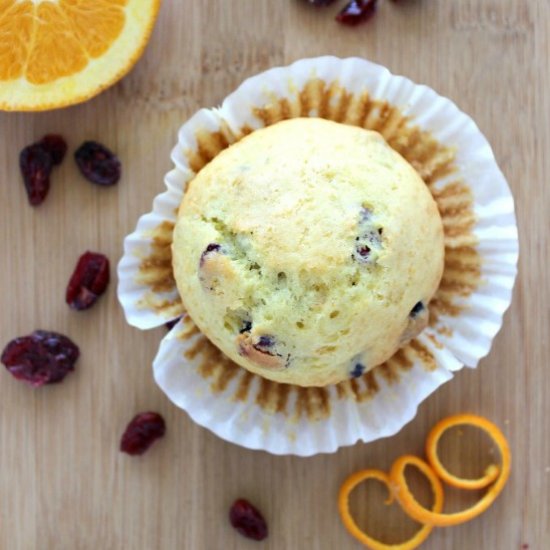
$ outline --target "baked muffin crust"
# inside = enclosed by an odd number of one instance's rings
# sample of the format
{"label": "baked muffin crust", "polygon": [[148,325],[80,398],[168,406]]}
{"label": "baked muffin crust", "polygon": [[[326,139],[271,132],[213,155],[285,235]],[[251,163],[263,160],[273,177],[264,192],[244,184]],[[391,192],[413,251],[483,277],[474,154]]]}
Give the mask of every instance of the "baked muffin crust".
{"label": "baked muffin crust", "polygon": [[179,211],[172,247],[175,278],[185,307],[201,331],[230,358],[247,369],[272,380],[306,386],[322,386],[358,376],[389,358],[401,345],[418,334],[428,322],[427,305],[439,285],[444,261],[443,227],[434,199],[418,174],[378,133],[321,119],[300,117],[255,131],[218,155],[191,180]]}

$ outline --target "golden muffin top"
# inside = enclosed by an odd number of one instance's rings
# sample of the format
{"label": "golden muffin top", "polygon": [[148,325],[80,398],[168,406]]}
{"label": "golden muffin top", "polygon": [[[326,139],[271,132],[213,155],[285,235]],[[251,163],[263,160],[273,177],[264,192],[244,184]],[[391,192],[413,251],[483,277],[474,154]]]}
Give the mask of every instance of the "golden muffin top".
{"label": "golden muffin top", "polygon": [[253,372],[276,381],[307,386],[323,386],[357,376],[386,360],[406,341],[416,335],[427,323],[427,304],[437,289],[443,270],[444,249],[442,222],[431,194],[415,170],[375,132],[316,118],[297,118],[257,130],[219,154],[197,174],[190,183],[180,208],[173,241],[173,263],[177,285],[187,311],[203,333],[231,359]]}

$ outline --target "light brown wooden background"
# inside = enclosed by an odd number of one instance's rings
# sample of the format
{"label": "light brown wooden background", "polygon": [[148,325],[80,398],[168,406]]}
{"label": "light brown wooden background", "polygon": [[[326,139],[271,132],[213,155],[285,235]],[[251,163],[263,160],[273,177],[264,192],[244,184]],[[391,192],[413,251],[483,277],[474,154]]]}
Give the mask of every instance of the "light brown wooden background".
{"label": "light brown wooden background", "polygon": [[[381,0],[377,18],[356,29],[341,27],[332,20],[336,6],[321,11],[299,0],[165,0],[150,46],[133,72],[118,85],[85,105],[46,114],[0,114],[0,344],[39,327],[68,333],[81,347],[82,355],[75,372],[61,385],[33,390],[0,371],[0,549],[5,550],[128,550],[313,549],[360,548],[341,526],[336,509],[336,491],[347,474],[364,467],[386,468],[403,452],[421,453],[428,427],[447,414],[469,410],[496,420],[509,438],[514,460],[512,477],[501,498],[486,514],[465,526],[435,531],[424,547],[437,550],[547,548],[550,544],[550,373],[549,369],[550,141],[550,3],[546,0]],[[115,295],[115,276],[106,296],[88,313],[70,312],[64,302],[64,289],[78,255],[88,248],[108,253],[114,269],[121,254],[122,240],[163,187],[162,176],[171,167],[168,155],[180,124],[198,108],[217,104],[246,77],[275,65],[319,54],[366,57],[441,92],[473,116],[490,141],[516,198],[521,240],[520,275],[511,309],[489,355],[476,370],[464,370],[422,405],[414,421],[391,439],[344,449],[333,455],[301,459],[248,451],[219,440],[172,406],[152,381],[151,364],[164,329],[143,333],[126,325]],[[48,132],[62,132],[73,150],[85,139],[98,139],[117,151],[124,165],[124,177],[116,189],[100,189],[80,178],[70,157],[54,174],[51,195],[39,209],[29,207],[18,170],[19,149]],[[120,432],[136,411],[158,410],[167,418],[167,437],[140,459],[118,453]],[[362,523],[387,540],[398,541],[413,529],[402,516],[382,510],[382,489],[372,486],[355,508]],[[260,545],[243,539],[227,525],[227,509],[234,498],[245,496],[262,508],[271,529],[269,540]],[[459,456],[455,437],[452,463],[465,474],[485,456],[476,445],[484,442],[467,436]],[[451,503],[455,508],[468,502],[458,495]]]}

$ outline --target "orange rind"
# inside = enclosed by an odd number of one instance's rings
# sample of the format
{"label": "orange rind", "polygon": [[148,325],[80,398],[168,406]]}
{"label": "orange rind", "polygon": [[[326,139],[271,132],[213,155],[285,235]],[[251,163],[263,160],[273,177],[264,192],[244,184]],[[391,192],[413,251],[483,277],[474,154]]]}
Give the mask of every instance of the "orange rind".
{"label": "orange rind", "polygon": [[[391,488],[390,479],[387,474],[379,470],[370,469],[357,472],[346,479],[340,490],[338,501],[338,507],[341,518],[348,532],[360,542],[372,550],[413,550],[423,543],[432,531],[433,527],[425,525],[420,528],[411,539],[401,543],[393,544],[387,544],[376,540],[360,529],[350,513],[349,504],[349,495],[357,485],[369,479],[375,479],[385,484],[389,492],[389,496],[385,503],[387,505],[391,504],[394,498]],[[443,507],[443,489],[438,479],[426,464],[426,468],[420,467],[421,471],[428,477],[433,491],[434,497],[433,512],[440,512]]]}
{"label": "orange rind", "polygon": [[[494,481],[482,498],[473,506],[463,511],[449,514],[440,514],[426,509],[417,502],[408,488],[404,474],[404,468],[398,459],[391,468],[390,477],[395,491],[395,495],[408,515],[420,522],[430,525],[443,527],[461,524],[476,517],[488,509],[503,489],[510,475],[511,461],[511,456],[508,443],[505,437],[497,426],[486,418],[471,414],[460,414],[443,419],[434,426],[428,435],[426,447],[428,460],[433,471],[445,482],[451,486],[468,490],[482,488],[487,486]],[[439,459],[437,452],[437,444],[441,436],[447,429],[461,425],[468,425],[476,427],[486,432],[496,444],[501,456],[501,466],[492,465],[487,469],[485,475],[477,480],[466,480],[455,476],[446,470]]]}
{"label": "orange rind", "polygon": [[[391,467],[389,475],[379,470],[362,470],[348,477],[341,487],[338,499],[338,509],[342,520],[349,533],[371,550],[411,550],[418,547],[429,535],[434,527],[443,527],[457,525],[468,521],[478,516],[488,509],[503,489],[510,475],[511,463],[511,454],[507,440],[499,428],[486,418],[472,414],[466,413],[447,417],[436,424],[429,433],[426,443],[427,462],[415,456],[405,455],[398,458]],[[410,540],[394,545],[383,543],[374,539],[360,529],[351,514],[349,507],[349,495],[357,485],[368,479],[375,479],[385,484],[389,491],[389,497],[385,504],[391,504],[395,498],[408,516],[422,524],[421,528]],[[487,433],[497,447],[501,457],[501,465],[492,464],[486,469],[484,475],[477,479],[464,479],[453,474],[444,467],[438,455],[438,444],[444,432],[451,428],[466,425],[475,427]],[[473,506],[463,511],[452,513],[442,513],[444,496],[442,481],[453,487],[466,490],[488,489],[481,499]],[[406,480],[405,471],[408,466],[413,466],[420,470],[429,480],[434,497],[434,501],[431,511],[418,502],[410,490]]]}

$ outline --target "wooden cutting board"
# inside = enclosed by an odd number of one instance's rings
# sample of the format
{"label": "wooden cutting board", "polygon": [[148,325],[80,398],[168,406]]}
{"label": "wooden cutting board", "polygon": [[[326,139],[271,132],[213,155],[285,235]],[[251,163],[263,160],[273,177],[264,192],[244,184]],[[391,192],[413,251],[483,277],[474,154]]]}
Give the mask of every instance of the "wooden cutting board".
{"label": "wooden cutting board", "polygon": [[[387,469],[399,454],[421,453],[428,428],[445,415],[467,410],[484,415],[498,423],[509,439],[513,455],[513,474],[502,496],[485,515],[460,527],[436,530],[423,547],[436,550],[546,548],[550,542],[550,450],[547,423],[550,413],[549,339],[550,171],[550,77],[550,5],[547,0],[403,0],[397,3],[381,0],[377,18],[358,28],[341,27],[332,20],[337,7],[317,9],[300,0],[165,0],[150,46],[133,72],[118,85],[84,105],[45,114],[0,114],[0,233],[1,343],[40,327],[69,334],[83,351],[76,371],[61,385],[33,390],[0,371],[0,549],[5,550],[123,549],[128,550],[312,549],[361,548],[342,527],[335,508],[338,486],[349,473],[367,467]],[[472,115],[490,142],[515,195],[521,240],[520,274],[511,308],[490,354],[476,370],[465,369],[421,405],[415,420],[393,438],[312,458],[277,457],[232,446],[193,424],[186,414],[172,406],[152,381],[151,363],[165,329],[141,332],[126,325],[115,295],[116,279],[96,307],[84,313],[68,311],[63,292],[77,257],[88,248],[108,254],[114,268],[122,251],[122,240],[163,187],[163,175],[171,166],[169,155],[178,127],[199,107],[216,105],[245,78],[269,67],[320,54],[365,57],[438,90]],[[102,189],[83,181],[70,157],[54,174],[52,191],[44,204],[34,210],[28,205],[18,169],[18,151],[49,131],[65,134],[73,151],[84,139],[99,139],[120,154],[125,174],[117,188]],[[414,531],[414,525],[396,510],[383,507],[383,490],[374,483],[353,501],[360,523],[388,541],[399,541]],[[119,438],[129,418],[141,410],[158,410],[166,417],[167,437],[140,459],[118,453]],[[236,497],[246,497],[262,509],[269,522],[270,538],[261,545],[241,538],[227,523],[227,509]],[[462,438],[450,437],[442,452],[459,473],[476,475],[487,462],[487,442],[465,430]],[[456,510],[474,499],[450,491],[449,506]]]}

